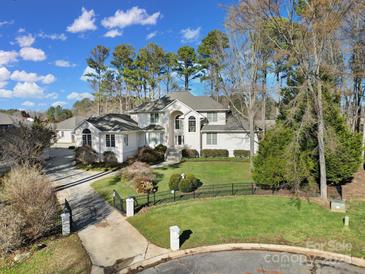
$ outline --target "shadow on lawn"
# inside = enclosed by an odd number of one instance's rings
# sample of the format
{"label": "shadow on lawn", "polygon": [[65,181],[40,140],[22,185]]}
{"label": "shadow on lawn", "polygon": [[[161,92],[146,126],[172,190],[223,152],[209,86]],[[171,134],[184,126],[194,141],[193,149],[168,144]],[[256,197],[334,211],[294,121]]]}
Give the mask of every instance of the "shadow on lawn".
{"label": "shadow on lawn", "polygon": [[180,247],[182,247],[182,246],[190,237],[193,232],[191,231],[193,230],[188,229],[190,230],[184,230],[180,236],[179,235]]}

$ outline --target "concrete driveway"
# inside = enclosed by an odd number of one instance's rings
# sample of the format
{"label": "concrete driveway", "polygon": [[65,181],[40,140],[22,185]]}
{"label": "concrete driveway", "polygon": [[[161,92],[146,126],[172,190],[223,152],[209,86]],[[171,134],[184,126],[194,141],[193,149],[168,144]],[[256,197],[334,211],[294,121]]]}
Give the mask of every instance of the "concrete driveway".
{"label": "concrete driveway", "polygon": [[358,274],[365,273],[364,269],[341,262],[333,262],[321,260],[310,261],[306,256],[302,255],[280,252],[248,251],[240,251],[228,251],[205,253],[183,257],[163,263],[139,272],[145,274],[153,274],[157,273],[164,274],[192,274],[190,273],[205,274],[221,273],[232,274],[295,274],[293,273],[304,274]]}
{"label": "concrete driveway", "polygon": [[67,199],[73,211],[74,229],[78,234],[93,264],[92,273],[111,273],[115,273],[121,269],[133,263],[155,256],[166,253],[169,251],[150,244],[132,225],[127,222],[125,217],[112,207],[101,197],[96,193],[90,185],[95,181],[105,177],[115,175],[114,173],[106,172],[92,172],[77,169],[74,165],[74,154],[72,150],[58,148],[50,150],[50,157],[45,166],[45,171],[56,188],[58,200],[62,203]]}

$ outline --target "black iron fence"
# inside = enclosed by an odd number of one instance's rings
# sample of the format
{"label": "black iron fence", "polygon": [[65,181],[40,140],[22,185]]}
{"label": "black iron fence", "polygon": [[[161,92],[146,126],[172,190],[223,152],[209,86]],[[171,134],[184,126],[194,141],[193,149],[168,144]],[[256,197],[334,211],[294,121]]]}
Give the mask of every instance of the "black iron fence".
{"label": "black iron fence", "polygon": [[126,209],[125,208],[125,199],[122,198],[116,190],[113,190],[113,206],[124,214]]}

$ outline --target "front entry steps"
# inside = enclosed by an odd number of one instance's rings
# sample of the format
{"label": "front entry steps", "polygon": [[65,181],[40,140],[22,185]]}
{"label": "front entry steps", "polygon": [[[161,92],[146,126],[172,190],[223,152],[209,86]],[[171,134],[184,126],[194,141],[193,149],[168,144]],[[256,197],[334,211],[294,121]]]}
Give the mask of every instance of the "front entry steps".
{"label": "front entry steps", "polygon": [[165,153],[165,161],[172,162],[180,162],[182,158],[182,156],[181,149],[172,148],[168,148]]}

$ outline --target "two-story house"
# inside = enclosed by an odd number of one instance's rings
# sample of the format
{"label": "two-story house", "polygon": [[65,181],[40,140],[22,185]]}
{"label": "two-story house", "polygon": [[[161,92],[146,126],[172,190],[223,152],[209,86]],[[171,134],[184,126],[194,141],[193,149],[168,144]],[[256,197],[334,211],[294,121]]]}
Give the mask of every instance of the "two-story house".
{"label": "two-story house", "polygon": [[75,131],[77,145],[90,145],[100,154],[109,150],[116,152],[119,161],[123,162],[130,156],[136,153],[140,147],[147,145],[153,147],[159,144],[165,145],[169,148],[181,149],[185,148],[196,149],[200,154],[203,149],[225,149],[229,151],[229,156],[233,156],[234,150],[249,150],[248,127],[234,118],[229,109],[208,96],[195,96],[188,92],[173,92],[157,100],[145,103],[130,111],[130,116],[121,114],[109,114],[101,117],[91,118],[82,123]]}

